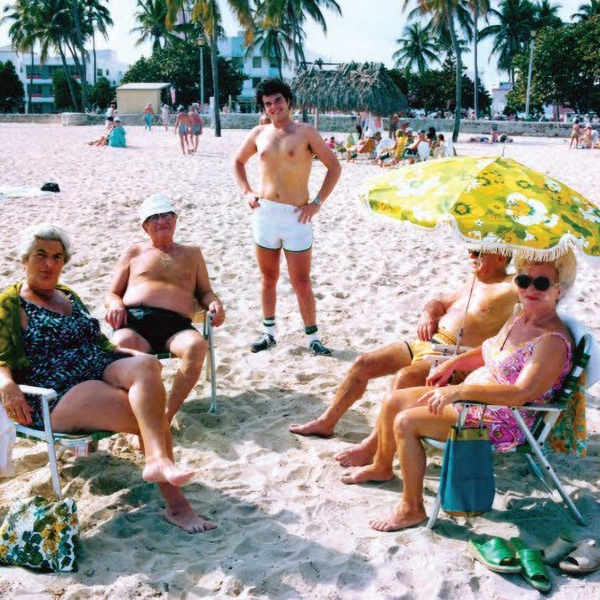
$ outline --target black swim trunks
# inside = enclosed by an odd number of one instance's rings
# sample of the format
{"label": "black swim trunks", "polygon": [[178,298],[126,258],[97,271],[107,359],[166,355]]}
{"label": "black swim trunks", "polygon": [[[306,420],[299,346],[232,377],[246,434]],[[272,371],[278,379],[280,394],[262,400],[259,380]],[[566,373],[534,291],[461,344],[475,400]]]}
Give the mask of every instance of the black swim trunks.
{"label": "black swim trunks", "polygon": [[175,334],[185,330],[195,330],[192,324],[192,320],[176,312],[165,309],[142,305],[142,306],[126,307],[127,317],[127,324],[123,327],[131,329],[137,333],[147,341],[151,346],[151,352],[155,354],[167,351],[164,344]]}

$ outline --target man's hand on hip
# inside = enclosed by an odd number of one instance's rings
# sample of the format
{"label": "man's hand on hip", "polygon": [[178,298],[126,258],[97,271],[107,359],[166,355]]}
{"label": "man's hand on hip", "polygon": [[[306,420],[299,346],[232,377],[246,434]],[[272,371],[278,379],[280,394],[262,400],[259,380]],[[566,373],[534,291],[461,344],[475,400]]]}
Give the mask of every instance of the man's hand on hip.
{"label": "man's hand on hip", "polygon": [[311,202],[306,205],[297,207],[294,211],[295,213],[299,213],[298,221],[302,224],[310,223],[315,214],[320,211],[320,205],[313,202]]}

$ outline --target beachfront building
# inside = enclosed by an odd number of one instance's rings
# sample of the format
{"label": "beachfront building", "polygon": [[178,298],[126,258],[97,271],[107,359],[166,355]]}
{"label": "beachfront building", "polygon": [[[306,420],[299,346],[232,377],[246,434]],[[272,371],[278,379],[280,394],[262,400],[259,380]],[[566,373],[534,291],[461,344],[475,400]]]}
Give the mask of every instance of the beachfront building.
{"label": "beachfront building", "polygon": [[491,114],[495,116],[504,115],[504,110],[507,104],[507,95],[513,88],[512,83],[506,82],[501,82],[491,89],[492,95]]}
{"label": "beachfront building", "polygon": [[[9,60],[13,63],[25,90],[24,104],[27,112],[29,96],[31,94],[33,113],[55,113],[54,97],[52,76],[55,71],[64,69],[60,57],[50,57],[42,64],[38,53],[34,53],[32,66],[30,53],[17,52],[11,45],[0,47],[0,61],[5,62]],[[112,85],[118,85],[129,66],[117,60],[116,52],[112,50],[96,50],[96,76],[108,79]],[[87,80],[92,85],[94,81],[92,54],[87,62]],[[72,58],[67,58],[67,66],[69,71],[79,83],[80,78]],[[30,76],[33,72],[33,85],[31,85]]]}

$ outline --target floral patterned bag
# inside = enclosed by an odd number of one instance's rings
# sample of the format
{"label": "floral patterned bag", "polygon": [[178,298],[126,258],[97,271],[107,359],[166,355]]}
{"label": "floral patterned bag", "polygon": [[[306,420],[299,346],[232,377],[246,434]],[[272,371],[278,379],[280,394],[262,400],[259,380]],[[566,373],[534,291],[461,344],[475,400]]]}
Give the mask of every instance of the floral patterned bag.
{"label": "floral patterned bag", "polygon": [[0,564],[13,564],[48,571],[76,571],[79,530],[76,502],[69,497],[60,501],[51,501],[40,496],[36,496],[13,503],[0,529]]}

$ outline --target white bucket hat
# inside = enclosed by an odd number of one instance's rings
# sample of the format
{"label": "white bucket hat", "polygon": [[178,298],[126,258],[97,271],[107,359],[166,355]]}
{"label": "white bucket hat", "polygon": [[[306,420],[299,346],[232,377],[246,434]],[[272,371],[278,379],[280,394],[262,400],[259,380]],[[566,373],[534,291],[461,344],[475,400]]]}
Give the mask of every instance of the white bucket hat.
{"label": "white bucket hat", "polygon": [[156,193],[145,199],[140,207],[140,220],[142,224],[150,217],[157,214],[172,212],[176,214],[178,213],[164,194]]}

